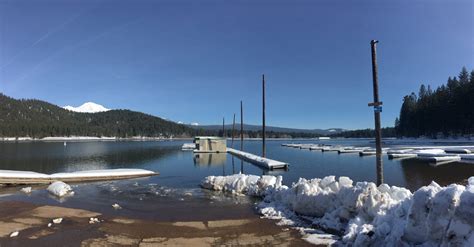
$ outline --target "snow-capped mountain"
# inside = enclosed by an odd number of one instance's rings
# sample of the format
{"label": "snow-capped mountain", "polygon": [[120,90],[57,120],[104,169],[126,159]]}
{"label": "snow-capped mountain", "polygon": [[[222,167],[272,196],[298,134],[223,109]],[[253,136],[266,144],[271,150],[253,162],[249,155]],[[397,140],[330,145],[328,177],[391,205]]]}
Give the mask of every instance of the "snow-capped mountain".
{"label": "snow-capped mountain", "polygon": [[65,106],[63,107],[64,109],[76,112],[87,113],[93,113],[109,111],[111,109],[108,109],[101,105],[91,102],[87,102],[78,107],[69,106]]}

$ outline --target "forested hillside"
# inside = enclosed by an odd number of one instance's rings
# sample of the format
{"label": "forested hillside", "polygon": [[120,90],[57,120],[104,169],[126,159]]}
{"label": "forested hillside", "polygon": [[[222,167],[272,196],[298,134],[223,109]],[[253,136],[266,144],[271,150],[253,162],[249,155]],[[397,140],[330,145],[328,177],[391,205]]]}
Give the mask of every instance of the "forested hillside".
{"label": "forested hillside", "polygon": [[434,90],[429,86],[421,85],[418,95],[414,93],[405,96],[402,104],[399,118],[396,119],[395,126],[398,135],[414,137],[422,136],[435,137],[441,134],[448,136],[470,135],[474,134],[474,69],[470,72],[464,67],[457,77],[449,77],[446,84],[441,86]]}
{"label": "forested hillside", "polygon": [[131,137],[135,136],[162,137],[178,136],[187,137],[194,135],[196,131],[183,125],[161,119],[161,118],[138,112],[127,110],[113,110],[105,112],[95,113],[80,113],[69,111],[55,105],[39,100],[19,100],[0,94],[0,136],[5,137],[25,137],[40,138],[48,136],[90,136]]}

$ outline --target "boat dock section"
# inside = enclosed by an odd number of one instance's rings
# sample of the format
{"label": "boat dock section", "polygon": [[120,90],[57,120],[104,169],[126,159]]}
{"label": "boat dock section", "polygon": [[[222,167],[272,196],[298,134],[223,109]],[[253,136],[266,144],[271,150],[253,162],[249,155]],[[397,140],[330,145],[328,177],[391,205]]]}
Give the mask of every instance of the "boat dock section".
{"label": "boat dock section", "polygon": [[230,148],[227,148],[227,152],[240,158],[254,164],[269,170],[278,169],[287,169],[289,165],[288,163],[283,162],[270,159],[259,156],[249,153]]}
{"label": "boat dock section", "polygon": [[0,184],[49,184],[55,181],[70,182],[102,181],[107,180],[127,179],[152,176],[160,174],[152,171],[140,169],[111,169],[109,170],[98,170],[82,171],[66,173],[56,173],[51,175],[28,171],[0,170]]}
{"label": "boat dock section", "polygon": [[[453,162],[474,163],[474,146],[397,146],[395,147],[382,149],[382,155],[388,155],[388,159],[417,159],[428,162],[434,166]],[[335,145],[317,144],[310,144],[307,143],[303,144],[282,144],[283,147],[288,147],[301,149],[318,150],[323,152],[332,151],[336,151],[340,154],[344,154],[357,153],[361,156],[367,156],[376,155],[376,152],[374,148],[366,147],[359,147]]]}

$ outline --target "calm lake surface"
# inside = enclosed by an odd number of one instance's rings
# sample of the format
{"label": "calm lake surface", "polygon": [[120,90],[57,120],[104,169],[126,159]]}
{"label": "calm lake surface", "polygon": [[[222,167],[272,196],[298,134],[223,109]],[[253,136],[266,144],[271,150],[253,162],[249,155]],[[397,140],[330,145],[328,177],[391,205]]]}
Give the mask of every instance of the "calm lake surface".
{"label": "calm lake surface", "polygon": [[[360,157],[356,154],[339,154],[335,152],[324,152],[282,147],[281,143],[318,143],[360,146],[373,146],[372,140],[364,139],[338,139],[321,141],[309,140],[294,141],[282,140],[267,140],[267,157],[291,163],[288,171],[267,171],[227,154],[202,154],[198,157],[191,151],[181,151],[182,144],[190,141],[120,141],[68,142],[66,147],[62,142],[44,142],[0,143],[0,169],[17,170],[26,170],[47,173],[97,169],[124,168],[141,168],[160,172],[159,176],[131,180],[98,182],[74,185],[75,195],[69,198],[58,200],[52,197],[41,186],[30,195],[18,193],[19,188],[0,188],[1,200],[19,200],[39,203],[78,207],[104,212],[110,209],[111,204],[118,203],[124,208],[120,214],[142,217],[152,217],[165,220],[181,220],[195,210],[202,216],[219,218],[229,214],[229,209],[233,210],[232,214],[236,217],[253,213],[246,207],[235,207],[240,204],[252,205],[254,199],[231,196],[199,189],[200,181],[207,175],[228,175],[241,172],[257,175],[267,174],[272,175],[282,175],[284,184],[290,185],[301,177],[308,178],[319,178],[330,175],[341,176],[348,176],[355,181],[375,181],[375,156]],[[469,177],[474,175],[474,164],[452,163],[434,167],[427,163],[414,160],[389,160],[384,155],[384,181],[390,185],[403,186],[413,191],[433,180],[444,185],[456,182],[462,182]],[[244,141],[244,150],[256,154],[261,154],[261,141]],[[234,147],[239,149],[240,143],[236,140]],[[199,215],[193,215],[194,219],[199,219]],[[430,146],[434,143],[423,143]]]}

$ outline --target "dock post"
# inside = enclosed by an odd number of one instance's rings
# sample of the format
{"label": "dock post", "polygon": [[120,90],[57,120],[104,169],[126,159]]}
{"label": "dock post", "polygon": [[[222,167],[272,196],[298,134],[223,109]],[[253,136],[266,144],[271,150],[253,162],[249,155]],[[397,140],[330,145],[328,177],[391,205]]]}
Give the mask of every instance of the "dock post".
{"label": "dock post", "polygon": [[375,131],[376,145],[376,165],[377,181],[377,185],[383,184],[383,165],[382,161],[381,132],[381,125],[380,114],[382,111],[382,102],[379,101],[379,96],[378,81],[376,45],[379,42],[376,40],[372,40],[371,43],[372,67],[373,83],[373,90],[374,102],[367,105],[375,107],[374,108]]}
{"label": "dock post", "polygon": [[241,137],[240,150],[243,151],[243,104],[241,100],[240,104],[241,108],[241,121],[240,125],[241,125],[240,131]]}
{"label": "dock post", "polygon": [[265,113],[265,77],[263,73],[262,75],[262,107],[263,105],[262,112],[262,157],[266,157],[266,136]]}
{"label": "dock post", "polygon": [[222,123],[222,127],[223,135],[222,133],[223,138],[226,138],[225,131],[225,118],[224,117]]}
{"label": "dock post", "polygon": [[234,112],[233,119],[232,132],[232,136],[231,147],[234,148],[234,144],[235,128],[235,114]]}

